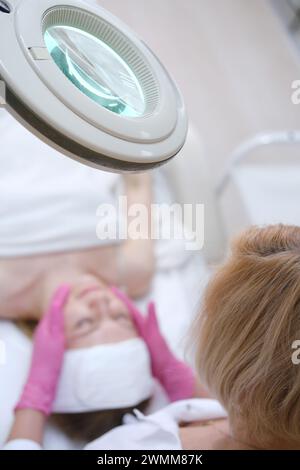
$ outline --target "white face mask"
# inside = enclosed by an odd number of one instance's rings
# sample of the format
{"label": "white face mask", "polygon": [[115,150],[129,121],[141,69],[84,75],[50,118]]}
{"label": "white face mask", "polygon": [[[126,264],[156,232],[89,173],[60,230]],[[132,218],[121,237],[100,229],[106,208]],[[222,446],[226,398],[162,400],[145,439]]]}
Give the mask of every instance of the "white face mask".
{"label": "white face mask", "polygon": [[154,383],[151,371],[150,357],[145,343],[141,339],[137,338],[118,343],[101,345],[88,348],[66,351],[61,375],[53,408],[54,412],[74,413],[110,409],[115,409],[135,406],[152,395]]}

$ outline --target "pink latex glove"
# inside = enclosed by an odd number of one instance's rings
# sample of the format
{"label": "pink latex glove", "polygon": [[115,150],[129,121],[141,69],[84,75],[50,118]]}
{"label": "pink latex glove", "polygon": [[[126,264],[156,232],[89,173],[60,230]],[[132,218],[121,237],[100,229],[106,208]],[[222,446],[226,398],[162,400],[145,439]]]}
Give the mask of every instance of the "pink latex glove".
{"label": "pink latex glove", "polygon": [[186,364],[175,357],[160,331],[155,308],[155,305],[152,301],[148,306],[148,312],[146,316],[142,315],[129,298],[122,292],[115,287],[111,287],[114,293],[125,305],[129,311],[132,317],[139,334],[146,344],[148,348],[151,358],[152,372],[154,377],[158,379],[161,384],[164,388],[170,400],[173,401],[190,398],[194,396],[196,391],[196,378],[191,368]]}
{"label": "pink latex glove", "polygon": [[61,285],[57,290],[52,298],[49,309],[41,320],[35,332],[33,350],[30,371],[20,399],[15,409],[32,409],[40,411],[47,415],[51,414],[52,404],[55,397],[56,389],[62,365],[65,347],[64,326],[64,318],[62,310],[69,296],[70,288],[68,285]]}

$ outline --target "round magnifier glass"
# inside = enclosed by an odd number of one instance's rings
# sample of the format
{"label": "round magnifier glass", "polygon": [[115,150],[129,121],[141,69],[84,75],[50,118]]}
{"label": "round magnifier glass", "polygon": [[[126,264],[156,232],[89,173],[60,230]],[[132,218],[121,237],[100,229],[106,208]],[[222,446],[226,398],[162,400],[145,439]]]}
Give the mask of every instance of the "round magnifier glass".
{"label": "round magnifier glass", "polygon": [[110,111],[124,116],[137,117],[142,116],[145,110],[145,101],[142,89],[137,77],[123,59],[113,49],[96,37],[80,29],[69,26],[55,26],[46,29],[44,36],[46,45],[51,56],[59,68],[70,81],[87,96],[97,103]]}
{"label": "round magnifier glass", "polygon": [[187,131],[187,117],[180,92],[164,67],[157,58],[129,28],[109,13],[96,5],[92,5],[80,0],[66,0],[61,4],[56,0],[11,0],[7,2],[0,2],[0,41],[8,46],[0,49],[0,103],[17,119],[42,140],[66,155],[88,165],[100,168],[122,171],[146,170],[161,165],[177,154],[183,146]]}

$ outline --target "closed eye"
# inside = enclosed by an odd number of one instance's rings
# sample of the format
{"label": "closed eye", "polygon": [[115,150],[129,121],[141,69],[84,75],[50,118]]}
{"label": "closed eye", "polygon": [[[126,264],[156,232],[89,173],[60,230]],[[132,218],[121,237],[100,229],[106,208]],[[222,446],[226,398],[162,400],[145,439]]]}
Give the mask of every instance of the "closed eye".
{"label": "closed eye", "polygon": [[127,313],[124,313],[120,312],[120,313],[114,315],[114,319],[119,322],[125,323],[131,326],[132,326],[132,321],[130,317]]}
{"label": "closed eye", "polygon": [[75,325],[75,329],[79,329],[83,327],[90,326],[93,324],[94,320],[91,318],[87,317],[79,320]]}

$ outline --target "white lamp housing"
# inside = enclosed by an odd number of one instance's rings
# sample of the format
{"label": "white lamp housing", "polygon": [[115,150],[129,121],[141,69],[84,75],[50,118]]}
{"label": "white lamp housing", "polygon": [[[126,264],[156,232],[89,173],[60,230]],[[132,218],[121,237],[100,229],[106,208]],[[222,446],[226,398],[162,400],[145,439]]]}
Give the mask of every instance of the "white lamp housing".
{"label": "white lamp housing", "polygon": [[83,163],[99,168],[122,171],[143,171],[161,165],[176,155],[185,143],[187,129],[187,119],[184,104],[180,93],[164,67],[144,43],[123,23],[106,11],[96,5],[90,5],[81,0],[65,0],[61,3],[57,0],[0,0],[0,105],[5,107],[19,121],[42,140],[64,154]]}

